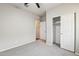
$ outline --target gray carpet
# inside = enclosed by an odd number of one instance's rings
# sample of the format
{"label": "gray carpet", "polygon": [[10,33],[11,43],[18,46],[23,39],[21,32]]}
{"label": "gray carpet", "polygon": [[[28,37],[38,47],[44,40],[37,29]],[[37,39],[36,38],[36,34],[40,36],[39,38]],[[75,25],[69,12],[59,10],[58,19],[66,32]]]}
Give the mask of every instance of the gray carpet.
{"label": "gray carpet", "polygon": [[27,44],[26,45],[15,48],[2,52],[0,52],[0,56],[75,56],[75,54],[69,51],[62,49],[55,45],[51,46],[48,46],[43,42],[39,40],[36,40],[38,41]]}

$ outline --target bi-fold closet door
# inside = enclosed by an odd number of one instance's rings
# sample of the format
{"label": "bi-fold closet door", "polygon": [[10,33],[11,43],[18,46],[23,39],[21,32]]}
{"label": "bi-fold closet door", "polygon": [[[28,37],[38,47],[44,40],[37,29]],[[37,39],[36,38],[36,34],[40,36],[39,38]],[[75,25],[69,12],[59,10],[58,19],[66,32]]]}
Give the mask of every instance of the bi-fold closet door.
{"label": "bi-fold closet door", "polygon": [[75,38],[74,33],[75,35],[75,29],[73,28],[75,28],[74,24],[75,26],[74,17],[74,13],[73,12],[71,13],[67,13],[63,15],[61,15],[61,34],[60,47],[74,52],[74,46],[75,42],[74,44],[75,40],[74,41]]}
{"label": "bi-fold closet door", "polygon": [[79,10],[77,10],[74,12],[65,14],[61,16],[61,41],[60,39],[61,45],[59,46],[62,46],[60,47],[74,52],[79,55]]}

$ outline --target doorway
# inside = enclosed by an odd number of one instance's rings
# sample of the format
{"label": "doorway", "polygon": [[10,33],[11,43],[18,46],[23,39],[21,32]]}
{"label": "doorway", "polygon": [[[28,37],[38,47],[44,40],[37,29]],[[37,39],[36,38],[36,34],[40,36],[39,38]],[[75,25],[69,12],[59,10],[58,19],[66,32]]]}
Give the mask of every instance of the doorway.
{"label": "doorway", "polygon": [[40,40],[40,20],[38,18],[35,20],[35,24],[36,34],[36,40]]}
{"label": "doorway", "polygon": [[53,44],[54,44],[60,47],[60,16],[58,17],[54,17],[53,20]]}

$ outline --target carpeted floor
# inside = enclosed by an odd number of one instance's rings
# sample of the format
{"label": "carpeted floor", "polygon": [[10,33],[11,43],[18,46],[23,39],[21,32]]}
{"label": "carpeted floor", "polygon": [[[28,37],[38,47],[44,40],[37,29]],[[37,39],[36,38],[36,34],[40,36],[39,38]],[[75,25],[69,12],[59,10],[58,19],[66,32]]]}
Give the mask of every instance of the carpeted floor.
{"label": "carpeted floor", "polygon": [[51,46],[47,46],[43,41],[38,40],[35,42],[33,42],[19,47],[15,48],[2,52],[0,52],[0,56],[77,56],[75,54],[69,51],[62,49],[55,45]]}

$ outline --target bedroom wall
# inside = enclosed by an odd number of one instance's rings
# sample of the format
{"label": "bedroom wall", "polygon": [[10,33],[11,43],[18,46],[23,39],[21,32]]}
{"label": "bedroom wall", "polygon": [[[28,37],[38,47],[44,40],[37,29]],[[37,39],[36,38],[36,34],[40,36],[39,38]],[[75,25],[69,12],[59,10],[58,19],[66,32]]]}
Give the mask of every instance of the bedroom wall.
{"label": "bedroom wall", "polygon": [[36,39],[35,24],[35,17],[37,16],[29,12],[16,8],[7,4],[0,4],[0,51],[2,51],[16,47],[29,43],[35,41]]}

